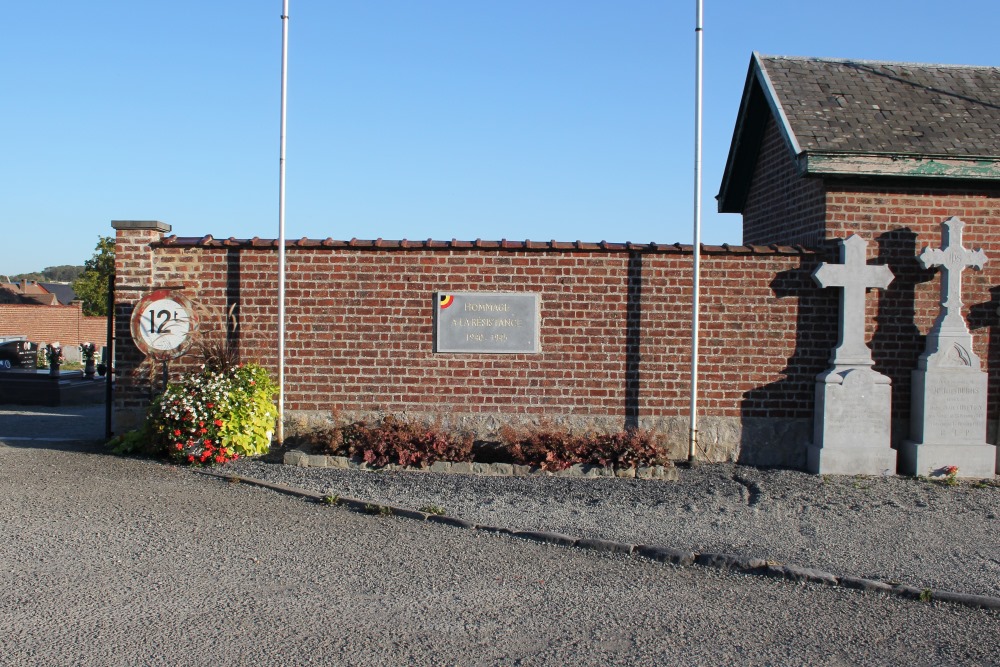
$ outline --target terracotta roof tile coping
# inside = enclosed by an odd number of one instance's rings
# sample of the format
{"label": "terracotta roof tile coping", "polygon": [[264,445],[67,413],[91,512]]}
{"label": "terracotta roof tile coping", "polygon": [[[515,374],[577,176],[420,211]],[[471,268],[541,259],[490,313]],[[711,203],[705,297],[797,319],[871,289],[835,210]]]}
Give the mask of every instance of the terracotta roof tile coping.
{"label": "terracotta roof tile coping", "polygon": [[[471,241],[453,239],[449,241],[429,239],[423,241],[374,239],[368,240],[353,238],[349,241],[326,239],[310,239],[304,237],[298,240],[286,240],[286,247],[373,250],[466,250],[471,249],[525,251],[602,252],[648,252],[688,254],[693,252],[693,245],[677,243],[672,244],[620,242],[547,241],[512,241],[505,239],[494,241],[478,239]],[[210,233],[202,237],[180,237],[173,235],[163,238],[158,245],[170,247],[268,248],[278,247],[278,240],[255,237],[248,239],[215,239]],[[709,255],[726,254],[757,255],[810,255],[822,252],[797,245],[713,245],[701,244],[701,252]]]}

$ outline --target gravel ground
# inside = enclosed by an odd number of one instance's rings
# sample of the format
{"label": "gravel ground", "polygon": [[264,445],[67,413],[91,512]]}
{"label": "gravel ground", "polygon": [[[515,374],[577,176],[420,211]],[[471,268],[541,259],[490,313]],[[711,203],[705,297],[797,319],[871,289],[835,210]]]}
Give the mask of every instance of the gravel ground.
{"label": "gravel ground", "polygon": [[883,581],[974,594],[1000,596],[1000,484],[979,485],[964,481],[955,486],[901,477],[822,477],[789,470],[763,470],[729,464],[715,464],[680,470],[678,482],[616,479],[585,479],[542,477],[486,477],[418,472],[373,472],[293,467],[256,461],[238,461],[226,467],[227,472],[326,493],[416,509],[432,505],[466,521],[512,529],[552,531],[574,536],[697,551],[731,553]]}
{"label": "gravel ground", "polygon": [[[187,469],[20,441],[0,445],[0,654],[4,665],[414,665],[715,665],[816,664],[839,665],[1000,665],[1000,613],[696,568],[679,568],[643,560],[544,545],[495,534],[397,518],[370,516],[207,477]],[[482,500],[484,486],[475,478],[440,480],[417,474],[396,476],[406,484],[465,484]],[[549,480],[542,483],[566,501],[599,488]],[[638,501],[669,486],[623,484]],[[353,483],[378,488],[391,476],[369,474]],[[743,492],[729,485],[735,503]]]}
{"label": "gravel ground", "polygon": [[[104,455],[97,446],[71,442],[103,432],[102,410],[0,408],[0,663],[26,665],[610,665],[826,664],[831,665],[1000,665],[1000,612],[764,578],[699,567],[679,568],[642,559],[545,545],[506,536],[399,518],[365,515],[199,474],[189,469]],[[377,473],[293,468],[259,461],[241,461],[223,471],[386,504],[444,507],[450,515],[514,529],[536,529],[688,549],[726,551],[872,578],[998,596],[1000,487],[947,486],[914,480],[829,478],[716,464],[682,471],[680,482],[552,478],[492,478],[412,472]]]}

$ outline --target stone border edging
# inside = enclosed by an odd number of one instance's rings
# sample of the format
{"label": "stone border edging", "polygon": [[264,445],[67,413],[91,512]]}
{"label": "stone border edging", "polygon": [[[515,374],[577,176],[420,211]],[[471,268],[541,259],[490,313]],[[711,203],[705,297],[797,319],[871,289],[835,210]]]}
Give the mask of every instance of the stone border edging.
{"label": "stone border edging", "polygon": [[[639,557],[684,567],[695,565],[787,580],[799,583],[812,583],[886,594],[924,602],[939,601],[975,608],[1000,610],[1000,597],[970,594],[884,582],[851,576],[839,576],[817,569],[777,563],[768,560],[721,553],[701,553],[651,545],[636,545],[594,538],[578,538],[554,532],[527,530],[514,530],[469,522],[459,518],[427,513],[407,508],[368,502],[348,497],[337,497],[334,505],[343,506],[357,512],[388,515],[511,536],[550,545],[585,549],[614,554]],[[257,479],[206,470],[194,470],[200,474],[237,483],[245,483],[321,503],[327,498],[326,494]]]}
{"label": "stone border edging", "polygon": [[678,477],[677,468],[662,466],[653,466],[633,468],[613,468],[594,465],[576,464],[564,470],[558,471],[549,471],[533,466],[504,463],[487,463],[438,461],[425,468],[419,468],[390,464],[383,467],[372,467],[362,460],[339,456],[307,454],[299,450],[291,450],[284,453],[282,462],[286,465],[305,467],[383,471],[405,470],[409,471],[492,476],[545,476],[587,478],[632,478],[676,481]]}

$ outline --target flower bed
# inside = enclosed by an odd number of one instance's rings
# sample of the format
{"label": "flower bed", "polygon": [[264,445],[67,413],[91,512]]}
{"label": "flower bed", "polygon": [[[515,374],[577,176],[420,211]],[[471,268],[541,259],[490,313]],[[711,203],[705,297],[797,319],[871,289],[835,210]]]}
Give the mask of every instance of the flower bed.
{"label": "flower bed", "polygon": [[242,457],[262,455],[268,453],[277,418],[277,409],[273,401],[278,387],[264,368],[256,364],[247,364],[204,369],[199,373],[184,377],[178,382],[169,384],[164,392],[152,402],[144,428],[112,440],[109,445],[114,452],[123,454],[137,452],[165,456],[177,462],[198,465],[219,464]]}

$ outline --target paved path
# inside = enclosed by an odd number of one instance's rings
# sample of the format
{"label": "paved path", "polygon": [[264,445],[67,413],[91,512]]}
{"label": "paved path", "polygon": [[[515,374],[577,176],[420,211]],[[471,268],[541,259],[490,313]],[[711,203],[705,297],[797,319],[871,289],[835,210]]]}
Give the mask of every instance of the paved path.
{"label": "paved path", "polygon": [[652,665],[782,664],[877,665],[1000,665],[1000,613],[689,568],[537,544],[508,537],[401,519],[369,516],[307,502],[245,485],[228,483],[162,464],[106,456],[91,448],[72,449],[43,442],[12,441],[0,447],[0,654],[5,665]]}
{"label": "paved path", "polygon": [[14,442],[40,440],[53,442],[66,441],[92,441],[103,440],[105,433],[105,404],[63,406],[59,407],[27,406],[8,405],[0,405],[0,442]]}

